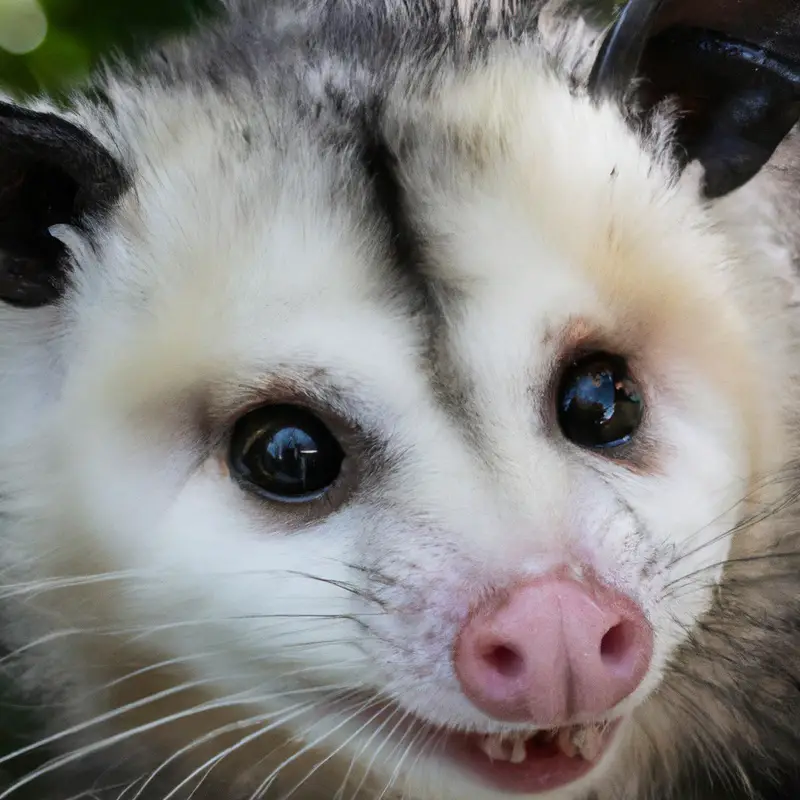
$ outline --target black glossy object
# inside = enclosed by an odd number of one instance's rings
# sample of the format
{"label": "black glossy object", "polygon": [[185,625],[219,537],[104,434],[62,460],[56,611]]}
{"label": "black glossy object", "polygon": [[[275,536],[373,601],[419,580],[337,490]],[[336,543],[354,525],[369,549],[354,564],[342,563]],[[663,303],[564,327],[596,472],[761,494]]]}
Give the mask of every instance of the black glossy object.
{"label": "black glossy object", "polygon": [[337,440],[320,419],[305,409],[289,405],[262,406],[243,416],[236,424],[231,438],[229,460],[232,475],[241,485],[271,500],[286,502],[304,502],[319,496],[335,482],[341,471],[344,454]]}
{"label": "black glossy object", "polygon": [[590,77],[589,90],[598,99],[613,97],[624,100],[635,90],[646,115],[664,99],[675,99],[681,112],[676,139],[676,155],[682,165],[697,160],[705,169],[704,195],[711,199],[726,195],[748,182],[766,163],[800,118],[800,3],[785,0],[630,0],[604,39]]}
{"label": "black glossy object", "polygon": [[593,449],[602,449],[618,447],[629,442],[641,423],[644,409],[644,403],[636,385],[630,377],[624,358],[607,354],[596,353],[576,361],[564,373],[561,379],[557,396],[558,421],[564,436],[578,446]]}
{"label": "black glossy object", "polygon": [[0,300],[19,307],[38,307],[56,302],[66,286],[63,246],[49,234],[49,228],[56,224],[80,225],[87,214],[100,214],[112,206],[128,184],[125,172],[111,155],[87,132],[54,114],[33,112],[7,103],[0,103]]}
{"label": "black glossy object", "polygon": [[767,50],[736,40],[725,39],[712,31],[700,29],[670,29],[652,40],[643,57],[642,70],[651,79],[644,92],[652,91],[651,103],[670,96],[678,97],[684,113],[678,124],[678,138],[684,149],[681,155],[685,163],[696,160],[703,164],[705,171],[705,195],[711,199],[723,196],[745,184],[759,172],[800,119],[800,64],[776,58]]}
{"label": "black glossy object", "polygon": [[631,0],[623,8],[602,43],[588,81],[589,93],[595,96],[622,96],[627,93],[638,73],[641,58],[662,6],[664,0]]}

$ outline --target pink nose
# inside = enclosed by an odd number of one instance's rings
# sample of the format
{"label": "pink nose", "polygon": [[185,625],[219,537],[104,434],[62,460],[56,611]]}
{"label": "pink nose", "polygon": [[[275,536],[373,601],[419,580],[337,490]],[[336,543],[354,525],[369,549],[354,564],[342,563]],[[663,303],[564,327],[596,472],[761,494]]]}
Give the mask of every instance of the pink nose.
{"label": "pink nose", "polygon": [[641,609],[632,600],[598,582],[582,583],[554,576],[516,587],[502,606],[479,608],[465,624],[456,643],[454,658],[456,672],[465,693],[476,706],[497,720],[529,722],[539,727],[557,727],[578,716],[596,715],[609,710],[635,690],[647,671],[652,654],[652,631]]}

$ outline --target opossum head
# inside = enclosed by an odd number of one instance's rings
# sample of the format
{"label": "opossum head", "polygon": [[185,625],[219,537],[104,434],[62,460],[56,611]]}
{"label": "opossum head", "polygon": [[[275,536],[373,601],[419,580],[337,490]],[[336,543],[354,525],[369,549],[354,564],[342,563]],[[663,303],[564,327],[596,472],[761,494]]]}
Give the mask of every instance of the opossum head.
{"label": "opossum head", "polygon": [[[36,609],[52,630],[30,650],[52,649],[63,672],[81,676],[75,703],[94,751],[139,740],[179,787],[189,788],[210,769],[227,785],[244,774],[249,788],[304,795],[325,775],[327,793],[487,799],[516,794],[564,799],[638,797],[657,759],[714,733],[713,710],[675,716],[662,700],[703,653],[697,631],[725,585],[724,566],[737,553],[757,553],[776,540],[771,479],[793,454],[788,412],[794,385],[785,251],[768,225],[767,182],[757,176],[800,115],[789,41],[736,37],[723,1],[716,16],[693,21],[690,2],[668,7],[631,2],[583,75],[546,48],[530,9],[424,11],[406,3],[237,12],[211,34],[166,49],[66,112],[0,105],[0,493],[23,630]],[[758,31],[794,29],[789,5],[750,2]]]}

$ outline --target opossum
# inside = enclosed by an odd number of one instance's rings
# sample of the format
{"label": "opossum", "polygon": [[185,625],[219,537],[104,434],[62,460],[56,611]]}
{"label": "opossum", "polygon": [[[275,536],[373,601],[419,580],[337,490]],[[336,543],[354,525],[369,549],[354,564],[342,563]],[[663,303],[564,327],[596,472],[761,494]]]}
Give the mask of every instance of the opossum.
{"label": "opossum", "polygon": [[110,62],[64,105],[44,98],[0,103],[0,512],[5,660],[45,725],[40,735],[0,760],[0,768],[46,753],[7,784],[0,797],[219,798],[226,800],[498,800],[512,795],[553,800],[609,800],[749,794],[771,786],[788,798],[800,751],[799,300],[797,275],[800,87],[800,16],[793,2],[772,0],[632,0],[607,28],[559,3],[423,0],[227,0],[222,15],[134,60]]}

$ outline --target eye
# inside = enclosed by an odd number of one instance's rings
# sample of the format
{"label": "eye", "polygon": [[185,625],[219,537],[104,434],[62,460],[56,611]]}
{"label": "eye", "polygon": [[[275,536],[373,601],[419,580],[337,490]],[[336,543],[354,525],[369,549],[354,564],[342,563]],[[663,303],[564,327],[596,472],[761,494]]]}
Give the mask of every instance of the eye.
{"label": "eye", "polygon": [[235,424],[230,443],[229,462],[232,475],[245,486],[270,499],[281,502],[304,502],[312,500],[324,493],[339,476],[344,458],[344,454],[337,440],[320,419],[306,409],[289,405],[262,406],[242,417]]}
{"label": "eye", "polygon": [[628,442],[641,424],[644,408],[642,397],[635,382],[631,379],[625,360],[617,356],[604,353],[594,353],[573,363],[562,376],[557,397],[558,420],[564,436],[573,443],[586,448],[601,449],[617,447]]}

